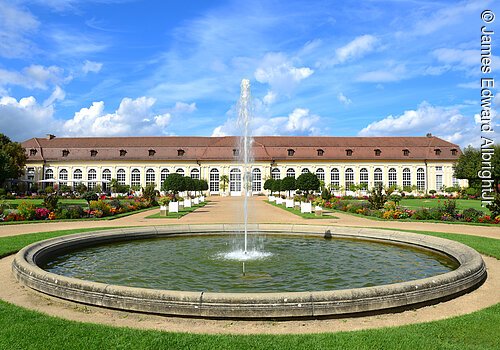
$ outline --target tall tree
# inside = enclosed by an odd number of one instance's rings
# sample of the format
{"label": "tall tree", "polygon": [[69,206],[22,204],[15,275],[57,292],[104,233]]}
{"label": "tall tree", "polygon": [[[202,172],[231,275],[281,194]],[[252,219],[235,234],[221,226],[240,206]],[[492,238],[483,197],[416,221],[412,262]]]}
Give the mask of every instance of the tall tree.
{"label": "tall tree", "polygon": [[7,179],[16,179],[20,177],[24,174],[24,168],[26,164],[27,157],[24,149],[20,144],[16,142],[12,142],[6,135],[0,133],[0,186],[3,187]]}
{"label": "tall tree", "polygon": [[469,187],[479,188],[481,185],[481,181],[477,173],[481,170],[481,151],[469,145],[460,156],[457,161],[454,172],[456,178],[461,179],[467,179],[469,182]]}
{"label": "tall tree", "polygon": [[320,186],[320,181],[315,174],[308,172],[302,174],[297,178],[296,183],[296,187],[301,190],[306,192],[308,194],[310,190],[311,191],[315,191],[319,190]]}

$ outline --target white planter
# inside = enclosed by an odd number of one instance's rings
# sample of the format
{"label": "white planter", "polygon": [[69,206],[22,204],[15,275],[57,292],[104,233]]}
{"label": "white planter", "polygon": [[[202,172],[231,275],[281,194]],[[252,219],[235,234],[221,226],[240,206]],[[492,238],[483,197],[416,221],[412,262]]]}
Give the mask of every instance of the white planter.
{"label": "white planter", "polygon": [[167,216],[168,212],[168,207],[166,206],[162,206],[164,205],[160,206],[160,216]]}
{"label": "white planter", "polygon": [[198,205],[199,203],[199,198],[197,197],[196,196],[193,200],[193,205]]}
{"label": "white planter", "polygon": [[312,213],[312,203],[308,202],[301,202],[301,213]]}
{"label": "white planter", "polygon": [[179,202],[170,202],[168,207],[168,211],[172,213],[175,212],[179,212]]}
{"label": "white planter", "polygon": [[188,208],[192,207],[192,203],[191,199],[184,199],[184,208]]}
{"label": "white planter", "polygon": [[286,208],[293,208],[294,206],[294,200],[292,199],[286,199]]}
{"label": "white planter", "polygon": [[280,205],[283,204],[283,199],[280,197],[276,197],[276,204]]}
{"label": "white planter", "polygon": [[276,201],[276,197],[274,196],[269,196],[269,202],[275,202]]}
{"label": "white planter", "polygon": [[315,215],[317,216],[321,216],[323,215],[323,211],[322,207],[318,206],[315,206]]}
{"label": "white planter", "polygon": [[200,196],[199,199],[199,201],[200,203],[205,201],[205,197],[204,196]]}

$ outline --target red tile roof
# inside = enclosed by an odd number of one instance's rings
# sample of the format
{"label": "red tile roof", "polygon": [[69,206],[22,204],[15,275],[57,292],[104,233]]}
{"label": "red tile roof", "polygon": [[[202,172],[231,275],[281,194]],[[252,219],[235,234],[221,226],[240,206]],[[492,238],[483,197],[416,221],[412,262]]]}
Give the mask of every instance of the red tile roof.
{"label": "red tile roof", "polygon": [[[165,161],[186,160],[194,161],[213,160],[234,160],[233,150],[239,148],[238,137],[229,137],[125,137],[51,138],[32,138],[22,143],[27,153],[29,161],[56,161],[125,160],[161,160]],[[262,161],[281,160],[394,160],[456,160],[461,153],[459,146],[433,136],[429,137],[314,137],[292,136],[262,136],[254,137],[253,148],[254,159]],[[294,156],[288,156],[288,149],[294,149]],[[32,148],[38,152],[33,156],[29,155]],[[91,157],[91,150],[97,150],[95,157]],[[120,149],[127,152],[125,156],[120,156]],[[409,155],[404,157],[403,150],[409,150]],[[154,155],[149,156],[149,149],[155,150]],[[184,155],[178,156],[178,150],[184,150]],[[375,150],[381,150],[380,156],[375,156]],[[63,150],[70,152],[63,158]],[[346,150],[352,150],[352,155],[348,156]],[[323,155],[318,155],[318,149],[323,150]],[[436,149],[441,150],[440,155],[436,154]]]}

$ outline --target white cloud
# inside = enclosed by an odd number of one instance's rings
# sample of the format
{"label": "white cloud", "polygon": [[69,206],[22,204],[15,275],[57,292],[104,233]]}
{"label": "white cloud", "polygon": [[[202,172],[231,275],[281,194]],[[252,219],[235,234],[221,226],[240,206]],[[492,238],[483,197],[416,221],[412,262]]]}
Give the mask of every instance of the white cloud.
{"label": "white cloud", "polygon": [[89,72],[98,73],[101,69],[103,65],[102,63],[86,60],[85,60],[83,65],[82,70],[84,74],[88,74]]}
{"label": "white cloud", "polygon": [[276,101],[277,97],[276,93],[272,92],[274,91],[269,90],[265,96],[264,95],[263,102],[267,105],[273,104]]}
{"label": "white cloud", "polygon": [[194,103],[189,104],[184,102],[176,102],[175,106],[172,111],[172,112],[177,113],[191,113],[197,110],[196,104]]}
{"label": "white cloud", "polygon": [[55,44],[57,55],[72,56],[81,57],[79,56],[100,52],[106,49],[109,46],[101,41],[104,39],[98,39],[88,35],[71,33],[66,31],[58,30],[54,30],[48,33],[49,36]]}
{"label": "white cloud", "polygon": [[38,20],[27,10],[16,7],[12,1],[8,1],[0,0],[0,56],[8,58],[24,58],[31,55],[35,49],[35,45],[29,38],[32,33],[36,32],[40,24]]}
{"label": "white cloud", "polygon": [[398,65],[394,66],[388,65],[391,66],[386,69],[375,70],[360,74],[356,79],[359,82],[369,82],[373,83],[388,82],[392,82],[399,81],[410,76],[406,74],[406,69],[404,65]]}
{"label": "white cloud", "polygon": [[296,87],[299,82],[313,74],[315,71],[307,67],[296,68],[292,63],[283,53],[267,53],[264,57],[258,68],[255,71],[254,75],[257,81],[261,83],[268,83],[275,94],[290,94],[294,87]]}
{"label": "white cloud", "polygon": [[0,86],[15,85],[24,87],[30,89],[47,89],[49,84],[59,84],[68,82],[72,79],[70,76],[64,77],[64,71],[61,67],[53,66],[46,67],[39,65],[33,65],[24,68],[22,72],[3,70],[5,69],[0,69]]}
{"label": "white cloud", "polygon": [[438,61],[450,64],[458,65],[466,67],[473,67],[477,66],[478,62],[478,57],[480,57],[480,50],[465,50],[457,49],[441,48],[433,51],[433,55]]}
{"label": "white cloud", "polygon": [[[252,135],[256,136],[271,135],[320,135],[320,130],[319,123],[321,118],[317,115],[311,114],[308,109],[296,108],[287,117],[271,117],[255,116],[251,124]],[[235,119],[229,118],[224,124],[216,127],[212,132],[212,136],[220,136],[241,135]]]}
{"label": "white cloud", "polygon": [[104,113],[104,101],[95,102],[88,108],[83,108],[75,114],[73,118],[65,122],[63,126],[63,134],[70,136],[102,136],[125,135],[154,135],[163,134],[167,132],[166,128],[169,124],[171,115],[167,113],[160,115],[153,113],[152,108],[156,101],[154,98],[146,97],[143,96],[136,99],[124,98],[115,112],[111,113]]}
{"label": "white cloud", "polygon": [[337,99],[343,104],[347,106],[351,104],[352,102],[350,98],[346,97],[342,92],[337,95]]}
{"label": "white cloud", "polygon": [[58,86],[56,86],[52,94],[44,101],[43,106],[47,107],[48,106],[53,105],[55,101],[60,101],[64,100],[66,95],[64,90],[62,89]]}
{"label": "white cloud", "polygon": [[343,63],[347,61],[352,59],[359,58],[370,52],[374,50],[378,41],[376,37],[372,35],[363,35],[357,37],[346,45],[337,49],[335,57],[332,63],[335,64]]}

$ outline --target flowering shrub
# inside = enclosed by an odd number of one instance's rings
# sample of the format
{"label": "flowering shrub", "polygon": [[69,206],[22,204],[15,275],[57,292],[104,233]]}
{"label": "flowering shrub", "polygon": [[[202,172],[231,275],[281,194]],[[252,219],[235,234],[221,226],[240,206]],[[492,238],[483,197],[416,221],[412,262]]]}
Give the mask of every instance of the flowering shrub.
{"label": "flowering shrub", "polygon": [[23,201],[18,205],[17,210],[18,214],[25,218],[25,220],[34,220],[36,217],[36,206],[32,203],[25,201]]}
{"label": "flowering shrub", "polygon": [[41,220],[47,219],[49,216],[50,212],[48,209],[44,208],[37,208],[35,212],[36,219]]}

